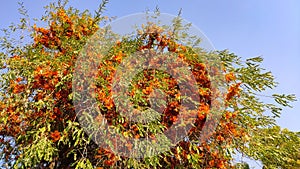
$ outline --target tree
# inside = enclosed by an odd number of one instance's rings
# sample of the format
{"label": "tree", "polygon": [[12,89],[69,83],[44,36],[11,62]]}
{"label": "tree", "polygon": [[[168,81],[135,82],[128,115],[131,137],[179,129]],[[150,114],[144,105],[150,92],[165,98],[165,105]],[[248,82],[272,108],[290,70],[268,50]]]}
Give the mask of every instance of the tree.
{"label": "tree", "polygon": [[[97,35],[104,38],[115,35],[98,25],[108,21],[102,13],[108,1],[104,0],[100,5],[94,16],[87,11],[82,12],[71,7],[67,8],[67,1],[50,4],[46,9],[46,14],[41,20],[48,26],[29,25],[28,18],[24,7],[19,8],[24,17],[19,25],[13,26],[5,30],[6,35],[1,42],[2,51],[1,58],[2,69],[0,111],[0,144],[2,151],[0,155],[4,167],[25,168],[177,168],[213,168],[250,167],[244,164],[234,166],[233,157],[236,152],[240,152],[246,156],[261,161],[266,168],[286,168],[299,167],[299,133],[288,131],[277,126],[274,120],[280,116],[282,107],[289,106],[289,102],[295,100],[295,96],[274,94],[270,96],[276,103],[265,103],[261,101],[259,93],[269,88],[273,89],[276,85],[274,78],[270,72],[266,72],[259,65],[263,59],[259,57],[251,58],[244,61],[234,54],[227,51],[206,52],[190,44],[179,43],[185,38],[192,41],[191,37],[180,34],[185,30],[178,17],[175,24],[169,28],[159,26],[151,23],[142,28],[136,36],[124,38],[114,42],[109,50],[94,71],[90,72],[89,77],[97,77],[93,90],[101,115],[92,113],[80,119],[75,103],[86,100],[80,93],[85,83],[78,81],[72,81],[75,77],[74,72],[89,65],[76,65],[77,61],[81,59],[95,61],[94,53],[85,53],[84,58],[80,56],[79,51],[83,50],[91,37]],[[154,123],[131,122],[116,110],[116,106],[112,99],[112,81],[117,68],[125,58],[136,52],[146,53],[150,51],[161,53],[170,53],[186,62],[194,76],[197,83],[197,95],[201,97],[201,102],[197,103],[197,111],[191,113],[194,117],[193,125],[189,129],[186,137],[178,142],[169,149],[158,154],[138,159],[118,154],[112,148],[107,148],[91,138],[80,125],[80,121],[99,122],[105,118],[108,124],[116,131],[129,138],[152,138],[153,143],[160,140],[154,136],[170,128],[178,122],[179,108],[183,103],[183,97],[179,91],[178,81],[167,72],[150,69],[139,72],[133,79],[129,89],[130,100],[136,109],[146,110],[150,103],[149,96],[156,87],[167,94],[166,110]],[[213,100],[212,95],[220,92],[219,88],[212,88],[212,81],[211,76],[219,76],[225,79],[219,83],[227,89],[223,97],[224,109],[220,109],[217,113],[211,110]],[[221,114],[216,130],[208,137],[206,142],[198,142],[203,128],[209,117]],[[12,37],[13,33],[19,30],[29,30],[29,40],[24,44],[17,43]],[[204,56],[221,60],[221,65],[208,65],[200,58]],[[127,143],[124,147],[128,152],[136,147],[132,143]],[[196,101],[194,97],[189,97],[191,104]],[[111,144],[120,140],[112,139]],[[158,64],[159,60],[154,63]]]}

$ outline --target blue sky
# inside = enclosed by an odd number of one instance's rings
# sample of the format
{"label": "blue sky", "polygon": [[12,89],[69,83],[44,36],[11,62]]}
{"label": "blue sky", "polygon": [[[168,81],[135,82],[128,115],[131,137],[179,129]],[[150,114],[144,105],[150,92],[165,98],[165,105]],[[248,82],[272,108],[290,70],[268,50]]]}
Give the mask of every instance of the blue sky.
{"label": "blue sky", "polygon": [[[242,1],[234,0],[220,1],[214,0],[206,1],[192,0],[188,1],[172,0],[165,0],[161,1],[157,0],[122,0],[111,0],[104,15],[121,17],[127,15],[139,12],[143,12],[148,8],[153,11],[157,5],[161,12],[168,13],[176,15],[181,7],[182,9],[182,16],[202,30],[218,50],[228,49],[245,59],[250,57],[261,56],[264,58],[263,67],[272,72],[280,84],[271,92],[278,93],[291,93],[296,94],[298,101],[293,104],[294,108],[285,108],[281,118],[277,121],[281,126],[294,131],[300,131],[300,71],[300,1],[296,0],[260,0]],[[0,7],[0,28],[8,27],[9,23],[19,21],[17,0],[11,0],[3,2]],[[45,0],[24,0],[24,3],[28,10],[31,17],[40,17],[43,13],[42,7],[50,1]],[[82,9],[86,9],[95,10],[100,2],[100,0],[70,0],[72,6]]]}

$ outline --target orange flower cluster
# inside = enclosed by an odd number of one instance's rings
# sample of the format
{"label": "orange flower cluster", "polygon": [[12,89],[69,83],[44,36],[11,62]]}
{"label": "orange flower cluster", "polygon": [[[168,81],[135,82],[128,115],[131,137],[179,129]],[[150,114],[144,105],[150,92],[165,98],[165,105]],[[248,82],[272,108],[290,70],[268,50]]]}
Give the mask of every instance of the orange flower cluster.
{"label": "orange flower cluster", "polygon": [[230,82],[236,79],[236,78],[233,72],[229,72],[231,73],[227,73],[225,76],[226,81],[229,82]]}
{"label": "orange flower cluster", "polygon": [[97,156],[96,154],[95,158],[103,159],[107,159],[105,160],[104,160],[103,164],[106,166],[111,166],[115,164],[117,160],[117,158],[115,154],[111,152],[113,151],[109,150],[108,150],[104,148],[100,147],[97,152]]}
{"label": "orange flower cluster", "polygon": [[58,72],[56,71],[52,71],[50,67],[43,68],[38,66],[34,72],[35,76],[34,77],[34,81],[35,79],[33,86],[34,89],[41,88],[47,90],[53,90],[55,89],[55,85],[60,81],[60,77],[58,76]]}
{"label": "orange flower cluster", "polygon": [[59,9],[56,13],[52,12],[51,13],[53,19],[50,25],[50,29],[47,29],[34,25],[33,29],[34,29],[36,33],[36,38],[35,36],[34,41],[36,45],[40,44],[47,48],[60,50],[58,51],[65,53],[68,49],[69,51],[68,46],[62,44],[62,39],[66,38],[68,39],[72,38],[76,40],[80,40],[83,36],[89,36],[93,34],[94,32],[98,30],[98,26],[93,24],[93,20],[92,18],[88,18],[84,15],[80,18],[81,17],[75,15],[69,16],[64,9]]}
{"label": "orange flower cluster", "polygon": [[50,136],[53,142],[57,142],[60,138],[61,136],[59,131],[57,130],[56,130],[50,134]]}
{"label": "orange flower cluster", "polygon": [[25,88],[25,85],[23,84],[19,84],[20,80],[20,79],[15,80],[17,81],[12,81],[11,79],[10,84],[10,88],[11,88],[13,93],[16,94],[23,92]]}
{"label": "orange flower cluster", "polygon": [[234,84],[229,87],[228,92],[226,98],[227,101],[231,100],[234,96],[238,95],[238,94],[240,90],[239,85],[240,87],[241,83],[236,83],[238,84]]}
{"label": "orange flower cluster", "polygon": [[53,32],[50,30],[43,28],[39,28],[35,26],[34,25],[34,29],[37,33],[39,35],[35,37],[34,40],[36,43],[36,44],[40,43],[41,44],[47,48],[53,48],[60,47],[61,42],[59,38],[56,36],[55,32]]}
{"label": "orange flower cluster", "polygon": [[[176,53],[178,57],[184,60],[191,66],[191,70],[199,87],[199,94],[203,102],[200,104],[199,108],[195,114],[198,118],[195,122],[195,126],[190,130],[189,139],[197,139],[201,133],[201,130],[206,120],[207,115],[210,113],[211,92],[211,83],[208,76],[207,65],[195,62],[193,59],[186,57],[189,55],[195,55],[188,53],[187,47],[176,43],[166,36],[153,31],[152,33],[146,34],[140,37],[144,40],[144,43],[136,49],[141,50],[155,49],[161,52],[166,48],[170,52]],[[142,97],[140,97],[146,101],[137,101],[137,106],[142,107],[147,105],[149,101],[148,98],[149,94],[153,92],[154,88],[164,89],[165,94],[170,98],[163,113],[160,123],[165,125],[166,129],[172,126],[172,124],[178,120],[177,118],[180,108],[180,95],[176,80],[170,76],[158,77],[153,77],[153,70],[146,70],[142,72],[143,77],[133,82],[133,84],[128,94],[133,101],[138,95],[142,93]],[[105,85],[98,85],[96,89],[97,99],[101,102],[106,109],[102,112],[109,123],[113,121],[115,126],[119,124],[125,128],[120,129],[123,132],[130,132],[134,138],[140,138],[139,129],[136,124],[127,121],[121,122],[114,120],[112,120],[120,115],[115,111],[114,104],[111,98],[111,84],[116,68],[127,55],[122,52],[123,42],[118,41],[114,49],[116,53],[99,65],[99,69],[98,76],[107,82]],[[224,116],[225,120],[221,122],[223,127],[219,132],[215,133],[216,143],[225,145],[231,143],[232,136],[240,136],[243,130],[238,130],[236,125],[233,122],[237,115],[236,113],[226,112]],[[200,157],[207,162],[207,168],[227,168],[229,165],[223,155],[219,153],[212,153],[209,144],[197,146],[200,151]],[[194,154],[197,152],[191,150],[191,146],[190,142],[182,141],[177,145],[184,149],[180,153],[173,149],[174,157],[166,157],[165,161],[172,163],[170,164],[183,163],[185,159],[187,161],[188,155]],[[240,84],[241,83],[230,85],[225,99],[229,100],[238,94]],[[236,79],[233,73],[229,73],[224,75],[227,83]],[[113,165],[115,161],[112,159],[105,161],[105,165],[109,166]],[[126,147],[130,150],[133,146],[130,144],[126,144]],[[158,62],[152,61],[151,64],[159,64]],[[148,133],[150,137],[154,133]],[[103,73],[106,71],[110,72],[107,74]],[[214,71],[218,71],[216,67]]]}

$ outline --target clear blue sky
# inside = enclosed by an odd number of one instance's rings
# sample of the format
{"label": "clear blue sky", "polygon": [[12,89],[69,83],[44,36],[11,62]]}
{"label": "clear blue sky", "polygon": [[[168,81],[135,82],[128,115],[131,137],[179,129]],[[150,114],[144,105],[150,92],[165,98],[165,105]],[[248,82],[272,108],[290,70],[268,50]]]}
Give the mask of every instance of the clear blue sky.
{"label": "clear blue sky", "polygon": [[[220,1],[214,0],[206,1],[192,0],[188,1],[178,0],[165,0],[161,1],[157,0],[111,0],[107,7],[106,15],[120,17],[139,12],[143,12],[148,8],[153,11],[157,5],[161,12],[168,13],[176,15],[181,7],[183,10],[182,16],[202,30],[218,50],[228,49],[233,52],[244,58],[254,57],[260,55],[264,58],[263,67],[272,72],[280,84],[273,92],[278,93],[292,93],[297,95],[298,101],[293,104],[294,108],[285,108],[283,112],[282,118],[277,121],[281,126],[294,131],[300,131],[300,39],[300,0],[259,0],[243,1],[235,0]],[[16,22],[19,16],[17,10],[18,6],[16,0],[1,1],[0,12],[1,19],[0,28],[6,27],[12,22]],[[50,1],[45,0],[24,0],[24,3],[28,10],[31,17],[40,17],[43,13],[42,7]],[[81,9],[86,9],[95,10],[100,2],[100,0],[71,0],[71,5]]]}

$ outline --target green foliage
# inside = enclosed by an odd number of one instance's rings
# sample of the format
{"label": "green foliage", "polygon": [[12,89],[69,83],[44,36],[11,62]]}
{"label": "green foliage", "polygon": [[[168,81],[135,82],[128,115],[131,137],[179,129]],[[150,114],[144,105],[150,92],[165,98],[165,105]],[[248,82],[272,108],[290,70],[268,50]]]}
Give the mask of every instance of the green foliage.
{"label": "green foliage", "polygon": [[241,60],[235,55],[226,51],[219,53],[223,56],[223,60],[230,70],[237,73],[237,80],[241,81],[243,89],[241,91],[236,105],[232,107],[236,111],[240,112],[239,121],[241,127],[245,128],[249,136],[245,139],[237,140],[236,145],[237,150],[251,158],[261,161],[266,168],[286,168],[299,167],[299,155],[300,151],[299,136],[299,132],[292,132],[287,129],[281,129],[276,123],[275,118],[279,118],[283,107],[291,107],[290,103],[296,100],[295,95],[278,94],[274,94],[271,96],[266,96],[273,99],[277,104],[267,103],[260,101],[262,97],[267,97],[257,93],[266,90],[267,88],[272,89],[276,86],[274,79],[270,72],[261,72],[264,70],[259,67],[259,63],[263,61],[262,57],[257,57],[249,59],[245,62],[244,61],[245,67],[241,67],[243,64]]}
{"label": "green foliage", "polygon": [[[19,150],[21,153],[20,157],[15,163],[14,168],[27,168],[24,166],[34,166],[38,167],[40,163],[41,159],[47,162],[51,162],[57,155],[57,148],[54,146],[52,141],[47,138],[46,133],[50,131],[49,130],[50,128],[43,127],[38,129],[38,131],[31,131],[24,137],[29,136],[29,135],[33,137],[32,142],[31,144],[24,146],[24,147],[20,145],[20,149]],[[19,138],[17,139],[21,139],[23,138]]]}

